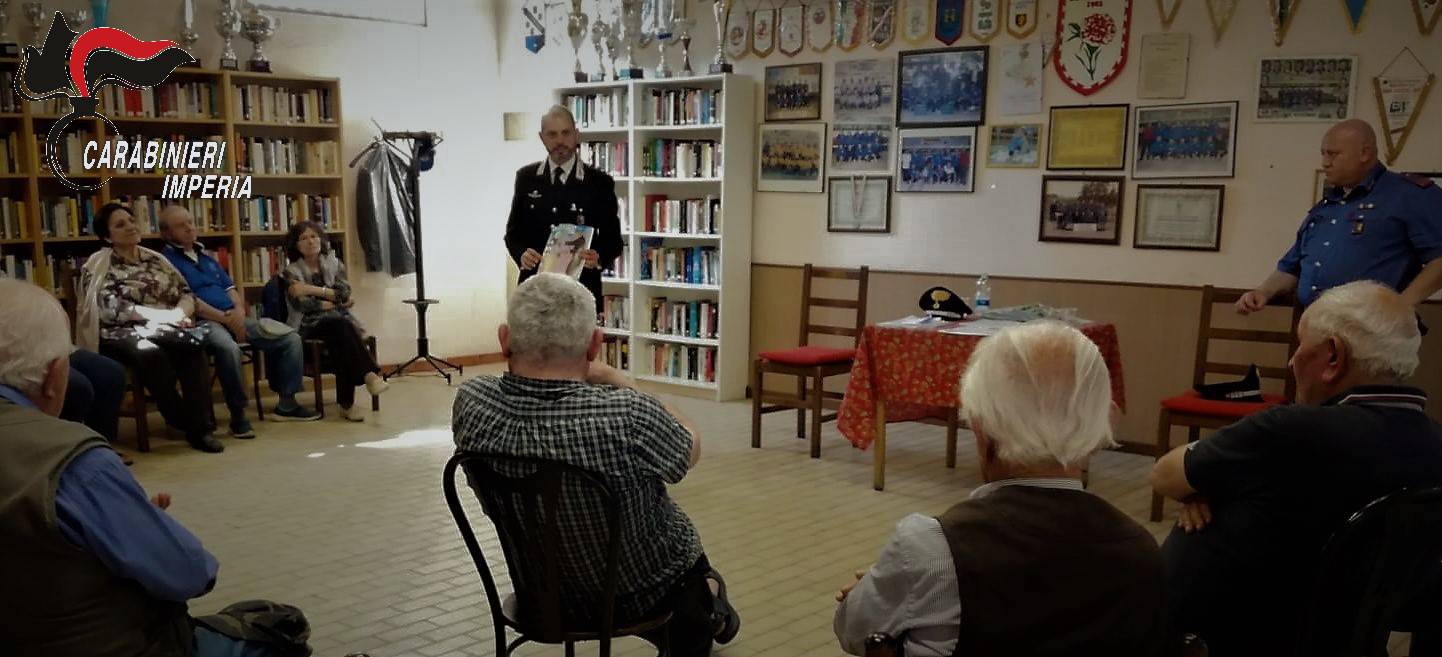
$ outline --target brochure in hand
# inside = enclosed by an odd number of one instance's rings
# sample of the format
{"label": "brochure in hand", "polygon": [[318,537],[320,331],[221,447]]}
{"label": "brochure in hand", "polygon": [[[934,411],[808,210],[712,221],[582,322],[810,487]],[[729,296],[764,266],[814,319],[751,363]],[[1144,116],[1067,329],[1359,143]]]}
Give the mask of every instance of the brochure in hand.
{"label": "brochure in hand", "polygon": [[589,249],[595,232],[595,227],[572,224],[559,224],[554,226],[548,240],[539,268],[539,272],[564,274],[578,279],[584,266],[581,252]]}

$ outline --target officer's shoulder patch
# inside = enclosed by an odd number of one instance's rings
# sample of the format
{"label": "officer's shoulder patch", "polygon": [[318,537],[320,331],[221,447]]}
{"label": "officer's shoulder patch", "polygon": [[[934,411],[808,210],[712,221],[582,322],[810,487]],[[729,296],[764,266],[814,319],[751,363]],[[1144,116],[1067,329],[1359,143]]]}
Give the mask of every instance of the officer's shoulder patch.
{"label": "officer's shoulder patch", "polygon": [[1425,188],[1433,186],[1436,184],[1435,180],[1431,177],[1423,175],[1410,173],[1401,174],[1403,178],[1420,188]]}

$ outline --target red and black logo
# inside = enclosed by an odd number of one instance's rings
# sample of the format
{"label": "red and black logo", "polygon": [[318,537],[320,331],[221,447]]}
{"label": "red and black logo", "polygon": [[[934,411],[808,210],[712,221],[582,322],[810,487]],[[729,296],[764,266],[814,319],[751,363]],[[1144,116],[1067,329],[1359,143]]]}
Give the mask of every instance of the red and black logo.
{"label": "red and black logo", "polygon": [[105,184],[105,180],[90,186],[81,185],[67,178],[58,158],[59,146],[67,127],[76,120],[94,118],[104,121],[116,135],[120,133],[110,120],[96,111],[99,101],[97,91],[108,83],[135,89],[143,89],[161,84],[177,67],[195,61],[191,55],[170,40],[140,41],[123,30],[107,27],[96,27],[79,34],[70,29],[61,12],[56,11],[42,49],[26,46],[15,82],[16,93],[27,100],[40,101],[61,96],[69,97],[71,111],[55,123],[48,132],[45,158],[57,179],[75,191],[92,191]]}

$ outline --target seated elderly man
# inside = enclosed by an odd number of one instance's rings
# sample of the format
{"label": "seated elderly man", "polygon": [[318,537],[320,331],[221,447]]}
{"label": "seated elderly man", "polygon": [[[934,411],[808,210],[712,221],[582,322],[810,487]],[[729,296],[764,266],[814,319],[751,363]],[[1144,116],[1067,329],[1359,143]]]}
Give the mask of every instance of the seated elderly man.
{"label": "seated elderly man", "polygon": [[1328,537],[1353,513],[1376,498],[1402,487],[1442,483],[1442,428],[1427,416],[1425,392],[1401,384],[1418,367],[1419,330],[1412,306],[1396,292],[1380,284],[1364,280],[1328,290],[1304,312],[1298,328],[1299,347],[1289,363],[1297,383],[1297,404],[1272,408],[1240,420],[1195,443],[1174,449],[1157,462],[1150,479],[1158,493],[1186,503],[1178,523],[1162,546],[1167,568],[1169,602],[1180,630],[1201,635],[1215,656],[1289,653],[1303,603],[1311,588],[1318,559]]}
{"label": "seated elderly man", "polygon": [[0,652],[9,657],[152,655],[270,655],[262,646],[229,638],[191,621],[185,602],[211,591],[219,565],[192,534],[164,512],[171,499],[163,493],[148,501],[142,488],[101,436],[84,425],[56,419],[65,400],[71,347],[64,313],[54,298],[36,285],[0,278],[0,545],[5,546],[0,568],[5,593],[0,596]]}
{"label": "seated elderly man", "polygon": [[1097,347],[1077,330],[1056,322],[1033,322],[1004,330],[979,344],[961,383],[961,402],[974,434],[983,485],[937,518],[914,514],[903,519],[875,564],[839,593],[833,628],[844,651],[863,655],[865,637],[877,631],[904,638],[907,657],[993,654],[1147,656],[1166,653],[1174,642],[1165,624],[1163,566],[1157,544],[1147,531],[1098,496],[1082,490],[1081,472],[1093,452],[1112,444],[1109,372]]}
{"label": "seated elderly man", "polygon": [[241,375],[241,355],[238,342],[249,342],[265,353],[270,367],[269,380],[271,388],[279,395],[279,401],[271,416],[278,421],[308,421],[320,419],[320,414],[299,404],[294,396],[302,386],[302,340],[294,330],[279,332],[266,331],[256,319],[247,316],[245,304],[229,275],[219,263],[199,242],[191,213],[183,205],[173,204],[164,208],[159,217],[161,232],[167,243],[163,253],[185,279],[195,297],[197,318],[211,327],[205,339],[205,349],[214,357],[218,375],[230,414],[229,428],[234,438],[249,438],[256,435],[246,415],[248,401]]}
{"label": "seated elderly man", "polygon": [[[593,472],[609,483],[620,504],[623,519],[616,607],[617,625],[668,610],[674,615],[664,629],[672,656],[710,655],[713,640],[725,644],[738,634],[740,619],[726,600],[724,583],[706,559],[696,528],[666,493],[666,484],[678,484],[699,458],[699,436],[691,424],[660,401],[635,389],[623,374],[595,360],[602,346],[602,333],[595,323],[594,297],[582,284],[566,276],[542,273],[520,284],[509,299],[507,322],[499,328],[499,340],[510,370],[500,377],[479,377],[461,385],[453,409],[454,438],[459,450],[558,460]],[[597,617],[594,591],[603,590],[604,554],[588,538],[604,532],[597,526],[568,527],[576,534],[561,537],[567,544],[565,554],[576,562],[561,565],[565,572],[586,574],[567,582],[562,594],[570,616],[589,621]],[[604,522],[600,509],[590,516],[591,522]]]}

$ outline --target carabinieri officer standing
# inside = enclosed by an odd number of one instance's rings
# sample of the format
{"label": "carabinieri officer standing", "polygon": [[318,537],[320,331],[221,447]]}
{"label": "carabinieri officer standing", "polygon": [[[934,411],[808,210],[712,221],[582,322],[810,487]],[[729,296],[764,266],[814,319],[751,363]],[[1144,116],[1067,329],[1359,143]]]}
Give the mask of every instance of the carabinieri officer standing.
{"label": "carabinieri officer standing", "polygon": [[523,282],[536,273],[552,229],[555,225],[570,223],[595,227],[590,249],[581,252],[584,264],[579,280],[595,297],[597,314],[602,311],[601,263],[611,263],[622,254],[623,243],[613,178],[605,172],[583,163],[577,155],[579,136],[571,111],[559,105],[553,107],[543,116],[539,135],[548,153],[547,159],[521,168],[517,173],[512,204],[504,238],[507,249],[520,269],[518,282]]}

